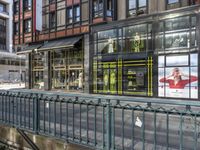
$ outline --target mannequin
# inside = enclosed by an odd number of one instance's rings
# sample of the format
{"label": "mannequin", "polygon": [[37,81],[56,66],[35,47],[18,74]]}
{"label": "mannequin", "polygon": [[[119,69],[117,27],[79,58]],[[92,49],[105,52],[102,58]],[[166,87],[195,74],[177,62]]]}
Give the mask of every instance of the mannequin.
{"label": "mannequin", "polygon": [[82,70],[79,74],[78,79],[79,83],[78,84],[78,88],[81,89],[83,88],[83,75]]}
{"label": "mannequin", "polygon": [[114,52],[113,45],[113,39],[110,37],[109,36],[108,42],[109,46],[108,49],[108,53],[113,53]]}

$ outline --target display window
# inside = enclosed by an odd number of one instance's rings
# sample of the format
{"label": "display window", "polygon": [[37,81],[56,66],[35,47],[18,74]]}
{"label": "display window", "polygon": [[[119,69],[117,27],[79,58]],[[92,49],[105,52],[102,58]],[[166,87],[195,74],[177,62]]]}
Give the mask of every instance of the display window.
{"label": "display window", "polygon": [[32,69],[33,83],[33,88],[38,89],[44,89],[44,61],[45,63],[44,57],[44,53],[42,52],[39,52],[32,54],[32,65],[33,71]]}
{"label": "display window", "polygon": [[[162,19],[151,22],[132,25],[130,26],[120,25],[114,29],[111,29],[94,33],[94,46],[93,69],[93,92],[95,93],[112,94],[142,96],[152,96],[170,98],[177,98],[198,99],[198,44],[197,19],[195,15]],[[153,93],[153,91],[158,91],[158,92]],[[152,25],[156,25],[153,28]]]}
{"label": "display window", "polygon": [[111,30],[110,30],[98,32],[98,54],[109,54],[116,53],[117,51],[117,30],[113,30],[115,29]]}
{"label": "display window", "polygon": [[117,62],[102,62],[98,64],[97,79],[97,89],[98,93],[117,94],[117,79],[118,81],[117,74]]}
{"label": "display window", "polygon": [[158,73],[158,78],[159,82],[158,87],[158,95],[161,97],[185,98],[190,98],[197,99],[198,97],[198,62],[198,55],[194,53],[195,54],[185,55],[187,54],[179,55],[175,55],[159,56],[158,62],[159,66]]}
{"label": "display window", "polygon": [[124,94],[134,94],[138,93],[136,94],[146,95],[147,84],[149,84],[144,82],[148,80],[144,79],[147,77],[147,72],[145,67],[124,67],[123,74],[124,72],[123,77],[124,79],[123,80]]}
{"label": "display window", "polygon": [[84,83],[83,64],[83,51],[79,49],[73,48],[75,49],[65,49],[55,50],[51,52],[52,72],[52,88],[55,89],[60,89],[72,91],[82,91],[84,87]]}
{"label": "display window", "polygon": [[138,25],[132,26],[124,27],[123,32],[124,46],[123,51],[126,52],[131,52],[136,53],[141,52],[145,52],[151,49],[151,39],[152,30],[151,32],[152,26],[149,24],[140,24],[142,25]]}
{"label": "display window", "polygon": [[123,91],[124,95],[139,95],[148,96],[152,96],[153,92],[152,94],[152,58],[150,57],[147,59],[133,60],[129,60],[123,61]]}
{"label": "display window", "polygon": [[181,52],[189,51],[193,50],[192,51],[197,48],[197,44],[196,25],[196,17],[194,16],[186,16],[182,17],[161,21],[159,23],[158,31],[156,34],[156,50],[160,53],[166,52],[177,51],[177,50]]}

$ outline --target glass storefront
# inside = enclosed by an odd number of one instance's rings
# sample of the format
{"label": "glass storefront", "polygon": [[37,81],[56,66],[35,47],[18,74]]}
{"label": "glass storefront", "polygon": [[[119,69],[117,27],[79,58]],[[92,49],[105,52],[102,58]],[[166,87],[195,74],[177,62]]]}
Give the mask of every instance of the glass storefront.
{"label": "glass storefront", "polygon": [[104,31],[101,31],[94,35],[94,47],[95,51],[93,61],[93,92],[96,93],[112,94],[125,95],[135,95],[152,96],[153,92],[152,91],[152,53],[151,55],[152,47],[152,24],[142,24],[140,25],[123,27],[118,29],[112,29]]}
{"label": "glass storefront", "polygon": [[33,67],[32,72],[32,87],[36,89],[44,89],[44,52],[36,52],[38,53],[32,54],[32,69]]}
{"label": "glass storefront", "polygon": [[158,96],[163,97],[183,98],[187,98],[198,99],[198,55],[196,22],[196,16],[183,16],[185,17],[180,17],[172,19],[165,20],[160,22],[158,32],[156,35],[156,51],[158,54]]}
{"label": "glass storefront", "polygon": [[55,50],[51,52],[52,72],[52,89],[56,89],[71,90],[78,90],[82,91],[84,87],[83,74],[83,51],[80,49],[72,48],[74,49],[65,49]]}
{"label": "glass storefront", "polygon": [[94,39],[93,74],[93,93],[124,95],[134,95],[177,98],[181,98],[198,99],[198,54],[197,17],[194,15],[188,15],[169,19],[155,20],[150,23],[143,23],[130,26],[124,26],[120,25],[116,28],[103,31],[98,31],[93,33]]}

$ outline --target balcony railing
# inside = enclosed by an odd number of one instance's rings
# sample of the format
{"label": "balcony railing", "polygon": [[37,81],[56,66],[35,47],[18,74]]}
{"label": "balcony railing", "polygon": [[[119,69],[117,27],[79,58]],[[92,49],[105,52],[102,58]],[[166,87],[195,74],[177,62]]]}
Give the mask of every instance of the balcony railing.
{"label": "balcony railing", "polygon": [[200,102],[163,99],[109,96],[82,94],[64,94],[53,92],[35,92],[28,90],[11,90],[9,91],[0,91],[0,123],[21,129],[36,134],[44,135],[61,139],[74,143],[86,145],[90,147],[105,150],[116,149],[120,150],[121,149],[131,150],[136,149],[171,149],[176,150],[180,149],[184,150],[192,149],[196,150],[200,149],[200,110],[199,112]]}

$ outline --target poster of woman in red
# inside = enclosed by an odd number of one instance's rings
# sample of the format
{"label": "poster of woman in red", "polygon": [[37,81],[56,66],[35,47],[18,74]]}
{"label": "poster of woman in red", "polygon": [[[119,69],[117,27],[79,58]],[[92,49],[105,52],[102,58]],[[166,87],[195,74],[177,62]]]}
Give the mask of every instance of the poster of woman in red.
{"label": "poster of woman in red", "polygon": [[158,93],[159,97],[163,97],[182,98],[197,99],[198,97],[198,55],[194,53],[192,54],[186,55],[177,55],[159,56],[158,59]]}
{"label": "poster of woman in red", "polygon": [[[172,71],[171,75],[170,75],[166,77],[161,78],[160,81],[160,82],[164,82],[169,84],[169,88],[174,89],[184,89],[186,85],[192,82],[194,82],[198,80],[198,78],[196,76],[183,74],[180,70],[179,68],[174,68]],[[185,79],[182,78],[185,77]]]}

